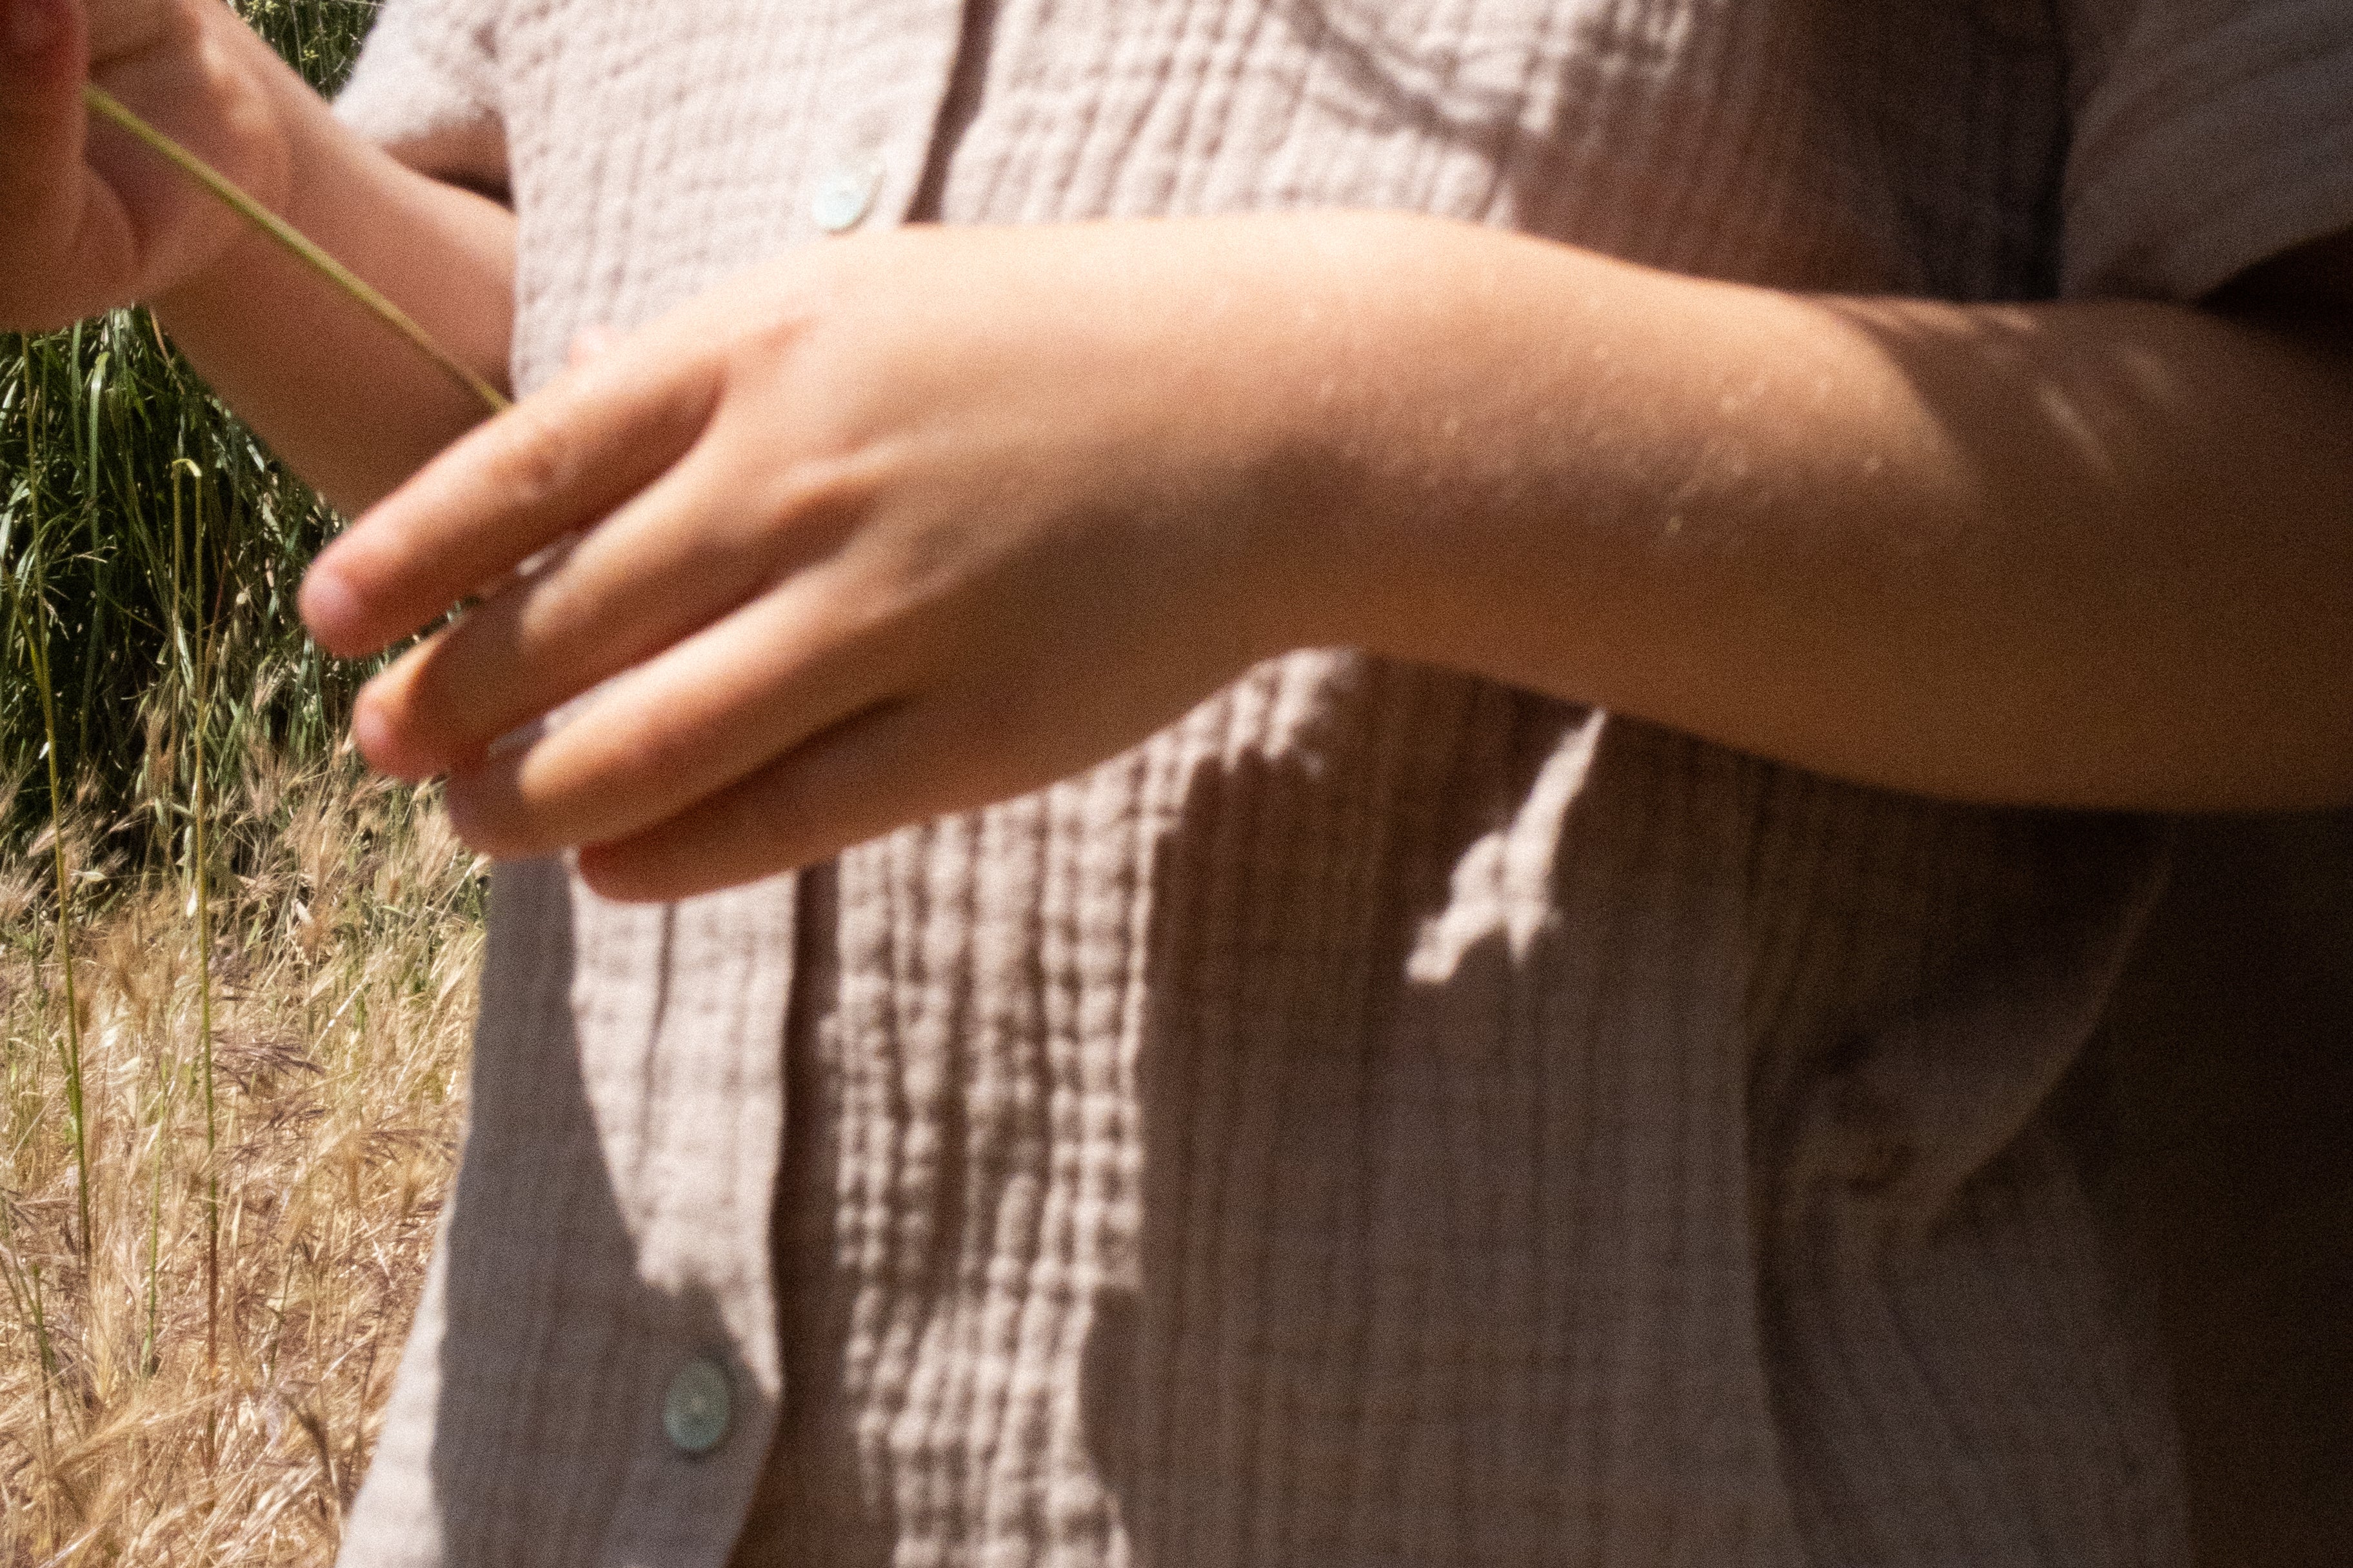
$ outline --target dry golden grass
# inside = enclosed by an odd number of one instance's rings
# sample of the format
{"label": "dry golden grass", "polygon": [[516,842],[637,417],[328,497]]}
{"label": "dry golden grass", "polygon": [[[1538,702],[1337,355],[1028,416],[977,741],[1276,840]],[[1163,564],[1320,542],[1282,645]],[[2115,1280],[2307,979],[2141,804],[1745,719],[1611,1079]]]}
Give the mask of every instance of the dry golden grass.
{"label": "dry golden grass", "polygon": [[465,1043],[480,946],[480,869],[428,805],[343,763],[301,777],[277,765],[249,766],[237,813],[247,874],[216,877],[210,889],[213,1151],[207,1154],[203,984],[191,885],[183,876],[115,888],[86,873],[73,951],[88,1121],[90,1236],[80,1235],[79,1179],[65,1090],[64,975],[40,855],[0,877],[0,1564],[318,1564],[331,1560],[417,1296],[459,1131]]}

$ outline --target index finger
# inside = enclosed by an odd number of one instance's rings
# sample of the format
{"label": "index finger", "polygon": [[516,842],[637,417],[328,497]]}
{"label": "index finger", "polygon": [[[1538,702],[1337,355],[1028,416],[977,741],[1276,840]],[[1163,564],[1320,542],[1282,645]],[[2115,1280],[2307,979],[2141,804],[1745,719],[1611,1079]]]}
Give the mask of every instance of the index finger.
{"label": "index finger", "polygon": [[314,637],[332,652],[349,658],[374,652],[431,621],[456,602],[498,581],[552,542],[596,523],[670,468],[700,438],[716,403],[719,377],[707,355],[658,355],[624,345],[575,370],[464,437],[367,512],[317,558],[300,593],[302,615]]}

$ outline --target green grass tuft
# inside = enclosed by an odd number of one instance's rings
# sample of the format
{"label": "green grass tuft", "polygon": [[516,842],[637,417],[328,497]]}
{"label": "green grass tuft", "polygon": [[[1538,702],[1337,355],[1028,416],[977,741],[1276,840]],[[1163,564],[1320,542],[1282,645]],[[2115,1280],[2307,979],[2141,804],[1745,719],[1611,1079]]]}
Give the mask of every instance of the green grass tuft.
{"label": "green grass tuft", "polygon": [[[291,1564],[328,1561],[366,1457],[454,1156],[480,925],[484,868],[453,838],[429,795],[364,776],[341,739],[363,668],[327,661],[303,636],[293,604],[302,569],[338,522],[195,379],[142,310],[122,310],[50,336],[0,336],[0,1563]],[[322,88],[339,79],[375,8],[368,0],[239,0],[239,11]]]}
{"label": "green grass tuft", "polygon": [[[337,745],[363,668],[333,665],[305,640],[292,600],[305,563],[338,525],[331,511],[206,391],[143,311],[130,309],[47,336],[0,335],[0,564],[17,606],[0,638],[0,850],[25,854],[53,816],[45,777],[53,762],[78,817],[102,825],[77,877],[112,879],[178,862],[185,854],[196,755],[205,754],[212,793],[226,795],[248,756],[267,752],[298,763],[323,758]],[[241,0],[237,9],[315,84],[331,89],[345,73],[375,9],[371,0]],[[33,667],[45,659],[56,710],[57,746],[49,751]],[[207,703],[194,704],[198,646],[211,649]]]}

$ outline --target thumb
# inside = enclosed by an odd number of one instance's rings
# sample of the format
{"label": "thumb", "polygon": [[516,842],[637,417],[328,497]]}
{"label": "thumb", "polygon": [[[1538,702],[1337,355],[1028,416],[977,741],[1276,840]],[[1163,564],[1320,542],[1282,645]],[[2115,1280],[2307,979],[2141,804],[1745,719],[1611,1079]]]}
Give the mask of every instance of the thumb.
{"label": "thumb", "polygon": [[0,16],[0,45],[4,45],[12,58],[20,63],[47,56],[55,47],[68,41],[81,27],[80,6],[72,0],[7,0]]}
{"label": "thumb", "polygon": [[10,218],[0,229],[0,325],[30,330],[59,326],[94,308],[128,256],[126,218],[119,204],[89,170],[85,156],[90,131],[80,92],[89,72],[89,23],[83,0],[0,0],[0,76],[7,85],[0,99],[0,207]]}
{"label": "thumb", "polygon": [[63,161],[79,162],[83,121],[79,108],[79,88],[89,70],[88,22],[82,0],[0,0],[0,66],[5,66],[10,88],[0,99],[0,146],[9,154],[0,176],[16,178]]}

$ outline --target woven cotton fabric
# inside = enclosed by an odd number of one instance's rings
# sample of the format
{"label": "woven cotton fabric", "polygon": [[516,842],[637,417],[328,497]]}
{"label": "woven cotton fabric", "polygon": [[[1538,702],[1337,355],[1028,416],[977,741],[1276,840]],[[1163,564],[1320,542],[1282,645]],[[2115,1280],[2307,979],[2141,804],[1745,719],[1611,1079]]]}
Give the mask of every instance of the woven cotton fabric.
{"label": "woven cotton fabric", "polygon": [[[551,862],[500,869],[465,1163],[380,1447],[349,1529],[345,1564],[1018,1564],[2168,1565],[2186,1554],[2163,1381],[2052,1105],[2160,879],[2165,828],[2137,818],[1960,808],[1841,785],[1627,721],[1444,672],[1311,650],[1267,664],[1137,750],[1043,793],[862,846],[828,867],[660,910],[603,905]],[[2002,300],[2118,292],[2190,300],[2269,252],[2353,222],[2353,14],[2332,3],[2126,0],[1821,6],[1778,0],[389,0],[343,112],[413,160],[500,146],[522,226],[517,384],[544,380],[581,327],[635,324],[783,247],[822,239],[813,195],[845,170],[872,184],[865,221],[1013,222],[1328,206],[1408,208],[1521,229],[1667,268],[1786,288]],[[726,1441],[691,1458],[665,1439],[663,1391],[691,1357],[725,1365],[736,1403]]]}

